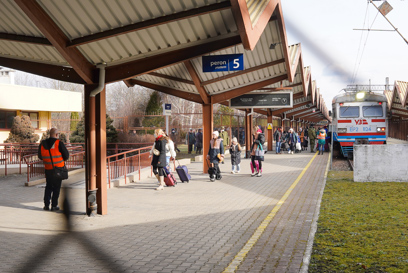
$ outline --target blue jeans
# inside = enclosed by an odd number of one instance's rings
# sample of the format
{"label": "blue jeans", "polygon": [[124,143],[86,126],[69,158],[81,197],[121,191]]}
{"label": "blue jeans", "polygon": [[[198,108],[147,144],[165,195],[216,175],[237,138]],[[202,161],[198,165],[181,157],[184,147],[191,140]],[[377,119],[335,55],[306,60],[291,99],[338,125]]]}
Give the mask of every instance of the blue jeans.
{"label": "blue jeans", "polygon": [[238,173],[240,170],[240,164],[236,164],[238,165],[232,165],[232,171],[235,171],[235,169]]}
{"label": "blue jeans", "polygon": [[281,142],[276,142],[276,153],[280,153],[281,149]]}
{"label": "blue jeans", "polygon": [[326,144],[319,144],[319,150],[320,152],[324,152],[324,145]]}

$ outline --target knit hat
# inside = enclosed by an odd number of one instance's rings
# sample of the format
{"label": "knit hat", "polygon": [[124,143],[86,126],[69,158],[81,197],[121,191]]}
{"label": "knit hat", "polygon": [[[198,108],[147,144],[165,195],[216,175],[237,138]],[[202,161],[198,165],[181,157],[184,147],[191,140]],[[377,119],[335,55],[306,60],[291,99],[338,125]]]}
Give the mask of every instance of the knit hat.
{"label": "knit hat", "polygon": [[215,134],[217,138],[219,136],[219,132],[218,131],[214,131],[213,134],[214,136]]}

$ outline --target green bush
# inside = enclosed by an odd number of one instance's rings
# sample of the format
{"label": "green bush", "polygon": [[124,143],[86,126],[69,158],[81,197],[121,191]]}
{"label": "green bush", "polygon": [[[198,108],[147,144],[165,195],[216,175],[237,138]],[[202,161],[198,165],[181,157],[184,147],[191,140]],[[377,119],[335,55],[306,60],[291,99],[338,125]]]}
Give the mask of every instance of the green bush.
{"label": "green bush", "polygon": [[39,136],[36,134],[34,134],[35,130],[32,126],[31,121],[29,116],[23,115],[22,117],[18,116],[14,117],[13,123],[11,128],[10,129],[9,137],[3,142],[5,143],[35,143],[39,140]]}

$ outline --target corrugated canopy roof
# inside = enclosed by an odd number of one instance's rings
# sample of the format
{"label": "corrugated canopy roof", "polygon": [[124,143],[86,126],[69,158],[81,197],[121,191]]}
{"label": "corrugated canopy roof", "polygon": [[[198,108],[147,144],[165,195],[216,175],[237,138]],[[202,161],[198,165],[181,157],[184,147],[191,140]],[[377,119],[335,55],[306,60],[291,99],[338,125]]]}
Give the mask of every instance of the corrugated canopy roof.
{"label": "corrugated canopy roof", "polygon": [[[228,99],[250,92],[276,91],[285,87],[292,87],[295,101],[294,108],[304,107],[305,100],[321,109],[315,118],[328,118],[327,109],[316,104],[321,102],[315,99],[316,87],[311,88],[310,68],[303,67],[302,54],[300,44],[288,46],[281,4],[279,0],[246,1],[230,0],[163,0],[159,2],[148,0],[132,0],[110,1],[84,0],[79,1],[65,0],[4,0],[0,12],[0,65],[63,81],[85,84],[93,84],[98,82],[98,64],[106,64],[106,83],[125,80],[128,85],[138,84],[200,103],[225,103]],[[202,55],[229,54],[244,53],[245,70],[237,72],[203,73],[201,59]],[[292,109],[281,109],[273,112],[282,113]]]}

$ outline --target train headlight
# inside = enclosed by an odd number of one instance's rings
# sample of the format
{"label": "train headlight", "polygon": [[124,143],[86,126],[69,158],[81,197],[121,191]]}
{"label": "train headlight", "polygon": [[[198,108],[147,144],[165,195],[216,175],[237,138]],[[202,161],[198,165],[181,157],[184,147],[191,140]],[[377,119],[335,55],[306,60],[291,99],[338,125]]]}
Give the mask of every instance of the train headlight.
{"label": "train headlight", "polygon": [[337,131],[339,133],[347,133],[347,128],[338,128]]}
{"label": "train headlight", "polygon": [[365,92],[360,92],[356,94],[356,99],[363,99],[365,96]]}
{"label": "train headlight", "polygon": [[387,128],[383,127],[377,127],[377,132],[385,132],[385,129]]}

